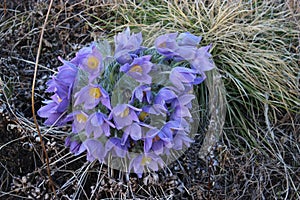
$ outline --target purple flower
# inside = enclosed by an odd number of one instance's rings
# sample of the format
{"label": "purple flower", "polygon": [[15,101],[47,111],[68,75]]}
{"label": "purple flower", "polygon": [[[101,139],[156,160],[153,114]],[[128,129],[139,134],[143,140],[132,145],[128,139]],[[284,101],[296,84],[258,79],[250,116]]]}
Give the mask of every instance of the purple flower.
{"label": "purple flower", "polygon": [[152,107],[156,110],[160,109],[161,112],[168,112],[166,104],[171,103],[177,96],[173,91],[168,88],[164,87],[165,88],[161,88],[157,94],[154,101],[154,106]]}
{"label": "purple flower", "polygon": [[47,120],[43,123],[46,125],[52,125],[56,124],[57,126],[64,125],[67,121],[65,120],[66,116],[66,113],[63,113],[66,111],[69,104],[69,100],[65,98],[66,99],[61,99],[58,95],[54,94],[51,98],[52,100],[45,101],[43,102],[47,104],[46,105],[40,108],[37,112],[38,115],[43,118],[47,118]]}
{"label": "purple flower", "polygon": [[179,48],[177,43],[176,40],[178,33],[172,33],[168,34],[162,35],[156,38],[155,42],[155,46],[158,52],[163,55],[167,57],[171,57],[178,56],[178,55],[176,52],[178,48]]}
{"label": "purple flower", "polygon": [[64,64],[64,65],[58,68],[58,72],[56,76],[52,77],[53,78],[46,83],[48,87],[46,91],[47,92],[54,92],[60,96],[61,98],[68,97],[70,100],[70,92],[71,90],[77,74],[78,68],[72,63],[64,60],[59,57],[59,58]]}
{"label": "purple flower", "polygon": [[192,118],[192,116],[189,110],[187,104],[188,106],[195,97],[195,95],[191,94],[183,94],[173,101],[171,106],[173,109],[173,113],[172,111],[171,118],[174,119],[179,119],[183,117],[187,117]]}
{"label": "purple flower", "polygon": [[58,125],[62,125],[66,123],[65,116],[67,116],[63,113],[67,110],[70,103],[72,87],[78,70],[75,65],[70,62],[64,60],[59,58],[64,64],[63,66],[59,67],[57,75],[53,77],[46,83],[48,87],[46,92],[52,92],[56,93],[51,97],[52,100],[44,102],[48,105],[42,107],[38,112],[38,115],[43,118],[49,118],[43,124],[50,125],[54,125],[55,122],[57,126]]}
{"label": "purple flower", "polygon": [[101,162],[103,162],[106,155],[105,152],[105,150],[102,143],[98,140],[94,139],[87,139],[81,144],[85,147],[87,151],[87,160],[91,162],[97,159]]}
{"label": "purple flower", "polygon": [[129,165],[129,170],[133,169],[133,171],[137,174],[139,178],[141,178],[144,171],[144,168],[145,166],[150,168],[150,169],[154,171],[158,171],[160,165],[161,169],[164,165],[164,164],[163,160],[159,156],[152,153],[147,153],[145,154],[140,154],[133,158]]}
{"label": "purple flower", "polygon": [[184,32],[186,33],[181,33],[177,38],[176,40],[178,45],[178,47],[175,52],[176,52],[174,59],[178,61],[184,60],[188,60],[188,61],[193,59],[195,54],[197,50],[197,46],[200,42],[201,41],[201,37],[196,36],[188,32]]}
{"label": "purple flower", "polygon": [[138,82],[150,84],[152,80],[151,76],[150,76],[147,74],[151,71],[153,64],[149,61],[151,60],[151,56],[149,55],[145,56],[143,56],[141,57],[135,58],[131,64],[129,64],[127,63],[122,66],[121,65],[120,71],[124,72],[128,75],[133,78]]}
{"label": "purple flower", "polygon": [[135,34],[130,35],[130,30],[128,27],[124,32],[117,34],[114,39],[115,41],[115,57],[118,63],[122,65],[126,63],[131,63],[133,59],[130,53],[134,53],[140,50],[142,41],[142,35],[141,33]]}
{"label": "purple flower", "polygon": [[177,131],[175,135],[173,140],[174,144],[172,148],[176,150],[181,150],[183,149],[183,145],[187,146],[185,147],[190,147],[190,144],[195,141],[191,139],[186,132],[181,130],[182,131]]}
{"label": "purple flower", "polygon": [[79,155],[80,154],[86,150],[85,146],[83,146],[81,142],[79,142],[76,140],[71,140],[73,139],[69,136],[68,136],[65,141],[65,145],[66,147],[70,147],[70,151],[75,155]]}
{"label": "purple flower", "polygon": [[168,121],[160,130],[155,128],[148,131],[146,134],[144,145],[144,151],[148,153],[151,149],[155,152],[154,153],[158,155],[163,153],[164,151],[164,147],[168,148],[169,150],[173,145],[173,132],[176,130],[181,130],[180,123],[179,121]]}
{"label": "purple flower", "polygon": [[141,102],[144,102],[150,104],[152,98],[151,87],[147,85],[141,85],[139,86],[134,89],[132,97],[129,103],[132,104],[136,98],[139,102],[143,103]]}
{"label": "purple flower", "polygon": [[164,87],[162,88],[161,88],[155,97],[154,103],[156,104],[165,105],[166,103],[170,103],[173,99],[177,98],[177,96],[171,89]]}
{"label": "purple flower", "polygon": [[126,127],[124,131],[121,144],[124,145],[126,142],[128,138],[129,135],[134,141],[140,140],[142,137],[142,127],[137,123],[132,123],[132,124]]}
{"label": "purple flower", "polygon": [[139,122],[138,115],[137,117],[136,111],[141,111],[141,109],[136,108],[128,104],[118,104],[117,106],[113,108],[110,114],[109,118],[113,117],[113,119],[115,123],[115,125],[118,130],[129,125],[133,123],[133,121],[138,122]]}
{"label": "purple flower", "polygon": [[109,109],[111,109],[109,94],[99,85],[90,84],[84,87],[78,92],[75,95],[76,100],[75,101],[74,106],[84,103],[84,109],[92,109],[96,107],[99,103],[100,102],[106,107]]}
{"label": "purple flower", "polygon": [[203,77],[197,77],[197,71],[195,70],[183,67],[176,67],[172,69],[169,78],[171,82],[172,82],[174,86],[181,91],[185,90],[185,85],[190,86],[195,84],[199,84],[204,81]]}
{"label": "purple flower", "polygon": [[46,92],[51,92],[55,93],[61,98],[69,98],[69,93],[70,87],[69,87],[63,83],[62,84],[61,80],[60,80],[55,77],[51,77],[53,78],[46,82],[47,87]]}
{"label": "purple flower", "polygon": [[89,137],[91,133],[94,133],[94,138],[98,138],[104,133],[106,137],[110,136],[110,127],[115,128],[114,124],[111,122],[109,120],[103,113],[99,112],[96,112],[89,116],[89,117],[86,124],[86,133],[88,137]]}
{"label": "purple flower", "polygon": [[103,69],[103,60],[102,55],[98,48],[97,49],[96,43],[92,43],[89,47],[85,47],[79,50],[79,51],[76,55],[76,56],[71,62],[77,65],[83,70],[89,73],[89,81],[92,82],[100,73]]}
{"label": "purple flower", "polygon": [[130,144],[127,141],[123,146],[120,138],[114,137],[107,140],[105,147],[105,153],[107,156],[108,152],[111,152],[113,156],[117,156],[121,158],[124,158],[126,155],[128,151],[128,148]]}
{"label": "purple flower", "polygon": [[65,86],[61,87],[59,83],[59,82],[54,79],[50,81],[52,82],[48,81],[49,85],[49,88],[47,89],[53,89],[55,86],[55,93],[56,94],[52,95],[51,99],[58,104],[56,111],[61,113],[65,111],[69,105],[70,99],[70,97],[68,93],[68,88]]}
{"label": "purple flower", "polygon": [[196,36],[188,32],[182,33],[177,37],[178,33],[166,34],[158,37],[155,41],[155,46],[158,52],[164,56],[173,58],[176,60],[185,60],[189,61],[193,68],[197,70],[197,72],[201,74],[205,71],[208,71],[214,68],[214,64],[211,58],[211,54],[208,52],[212,45],[210,45],[197,49],[197,45],[201,42],[201,37]]}
{"label": "purple flower", "polygon": [[72,130],[73,133],[78,133],[85,129],[86,123],[88,119],[88,115],[85,112],[81,111],[75,111],[73,112],[67,116],[72,117],[73,117]]}
{"label": "purple flower", "polygon": [[70,62],[65,60],[60,57],[57,58],[64,64],[64,65],[58,68],[58,72],[56,76],[57,80],[58,80],[63,84],[69,87],[73,85],[74,82],[77,75],[78,69],[74,63]]}
{"label": "purple flower", "polygon": [[171,103],[177,96],[173,91],[168,88],[165,87],[160,89],[156,96],[155,96],[153,105],[147,105],[142,108],[143,111],[147,113],[158,115],[162,115],[165,116],[168,111],[167,108],[167,103]]}
{"label": "purple flower", "polygon": [[198,71],[198,73],[202,73],[206,71],[212,70],[214,68],[214,64],[211,58],[212,56],[209,52],[211,45],[210,45],[199,48],[199,49],[196,51],[193,59],[188,61],[191,63],[192,67]]}

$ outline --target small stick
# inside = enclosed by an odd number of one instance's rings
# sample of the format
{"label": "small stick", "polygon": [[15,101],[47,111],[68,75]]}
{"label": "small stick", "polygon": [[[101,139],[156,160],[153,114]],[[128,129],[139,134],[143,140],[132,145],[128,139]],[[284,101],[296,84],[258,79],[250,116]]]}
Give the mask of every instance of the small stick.
{"label": "small stick", "polygon": [[35,112],[34,102],[35,104],[34,97],[34,93],[36,78],[38,68],[38,64],[41,50],[43,38],[44,33],[45,29],[48,19],[53,2],[53,0],[51,0],[49,5],[45,20],[41,30],[41,32],[38,49],[36,57],[34,72],[34,74],[32,86],[32,92],[31,96],[32,108],[33,119],[38,133],[40,139],[40,143],[44,153],[46,161],[48,178],[49,178],[49,186],[52,190],[54,194],[54,195],[56,199],[56,192],[53,181],[51,177],[50,167],[49,162],[49,158],[46,150],[45,145],[43,141],[41,133],[37,120]]}

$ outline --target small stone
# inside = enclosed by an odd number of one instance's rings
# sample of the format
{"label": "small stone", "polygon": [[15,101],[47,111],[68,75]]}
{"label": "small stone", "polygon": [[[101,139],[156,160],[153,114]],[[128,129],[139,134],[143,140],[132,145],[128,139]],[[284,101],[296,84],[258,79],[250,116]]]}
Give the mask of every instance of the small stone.
{"label": "small stone", "polygon": [[21,180],[21,181],[23,184],[27,183],[27,179],[26,176],[23,176]]}
{"label": "small stone", "polygon": [[49,199],[49,197],[50,197],[48,193],[46,193],[44,197],[45,200]]}
{"label": "small stone", "polygon": [[39,194],[40,194],[41,190],[40,192],[40,188],[35,188],[35,192]]}
{"label": "small stone", "polygon": [[40,137],[38,136],[36,137],[35,138],[36,143],[37,142],[41,142]]}

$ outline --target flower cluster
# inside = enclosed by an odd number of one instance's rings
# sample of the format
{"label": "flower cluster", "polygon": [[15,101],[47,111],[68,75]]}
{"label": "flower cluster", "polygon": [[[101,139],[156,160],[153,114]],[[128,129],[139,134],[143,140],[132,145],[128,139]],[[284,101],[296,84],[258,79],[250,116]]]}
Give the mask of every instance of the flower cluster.
{"label": "flower cluster", "polygon": [[68,122],[72,122],[72,133],[66,138],[66,144],[75,155],[87,151],[87,160],[92,161],[97,160],[109,164],[108,159],[126,159],[128,163],[127,170],[135,172],[140,178],[146,168],[156,171],[165,164],[164,157],[169,155],[173,151],[181,151],[190,146],[193,140],[190,136],[193,123],[197,123],[192,115],[193,103],[197,99],[194,93],[194,86],[203,82],[206,77],[204,72],[213,69],[214,65],[209,52],[211,45],[198,48],[201,38],[189,33],[174,33],[162,35],[156,38],[154,47],[148,48],[141,46],[143,41],[141,33],[131,35],[129,28],[115,36],[115,52],[111,56],[109,42],[93,43],[87,47],[82,48],[70,62],[62,60],[63,66],[59,68],[58,73],[47,83],[48,87],[47,92],[55,93],[38,112],[40,117],[47,118],[45,125],[63,125]]}

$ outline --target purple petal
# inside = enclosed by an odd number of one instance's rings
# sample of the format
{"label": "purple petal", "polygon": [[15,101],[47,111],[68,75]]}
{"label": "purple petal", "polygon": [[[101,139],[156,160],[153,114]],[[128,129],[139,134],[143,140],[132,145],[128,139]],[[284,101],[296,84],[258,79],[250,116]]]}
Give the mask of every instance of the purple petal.
{"label": "purple petal", "polygon": [[132,66],[127,63],[125,64],[120,67],[120,71],[123,72],[128,72],[130,69],[131,67]]}
{"label": "purple petal", "polygon": [[98,140],[92,139],[88,139],[84,141],[83,144],[86,148],[88,153],[87,154],[87,160],[91,162],[96,159],[103,161],[104,157],[105,157],[103,144]]}
{"label": "purple petal", "polygon": [[156,141],[158,142],[154,142],[152,145],[152,149],[156,155],[158,155],[162,154],[164,150],[163,147],[163,141]]}
{"label": "purple petal", "polygon": [[208,52],[211,47],[211,45],[207,45],[209,46],[202,47],[197,50],[196,57],[195,59],[191,61],[192,66],[200,73],[206,71],[212,70],[214,68],[214,64],[211,58],[211,54]]}
{"label": "purple petal", "polygon": [[136,141],[141,139],[142,135],[142,130],[140,126],[136,123],[133,123],[133,124],[125,129],[125,132],[128,132],[130,135],[132,139]]}
{"label": "purple petal", "polygon": [[121,145],[124,145],[127,141],[128,137],[130,133],[128,131],[124,131],[121,141]]}
{"label": "purple petal", "polygon": [[158,37],[155,41],[155,46],[158,52],[163,55],[169,57],[175,56],[178,54],[174,52],[178,49],[177,41],[176,43],[176,38],[178,34],[179,33],[169,33],[171,34],[166,34]]}
{"label": "purple petal", "polygon": [[57,105],[58,104],[53,101],[47,101],[47,105],[44,106],[40,108],[37,112],[38,115],[43,118],[48,118],[51,114],[52,113],[54,112]]}
{"label": "purple petal", "polygon": [[104,123],[104,125],[103,123],[101,127],[103,131],[107,137],[110,136],[110,125],[106,123]]}
{"label": "purple petal", "polygon": [[185,94],[183,95],[179,97],[178,96],[178,101],[180,105],[186,105],[192,101],[194,98],[195,100],[195,95],[191,94]]}
{"label": "purple petal", "polygon": [[177,41],[178,45],[183,46],[197,46],[200,42],[202,38],[203,37],[199,37],[192,34],[188,32],[183,33],[179,34],[178,39],[177,37]]}

